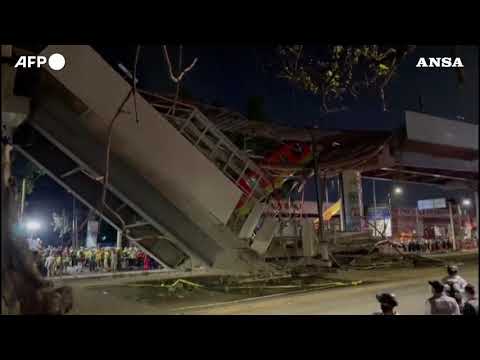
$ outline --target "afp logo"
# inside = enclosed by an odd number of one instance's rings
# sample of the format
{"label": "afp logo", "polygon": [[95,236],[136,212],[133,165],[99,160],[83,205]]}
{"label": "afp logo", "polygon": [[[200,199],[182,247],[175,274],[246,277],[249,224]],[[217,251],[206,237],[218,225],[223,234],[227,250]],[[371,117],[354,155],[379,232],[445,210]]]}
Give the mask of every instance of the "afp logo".
{"label": "afp logo", "polygon": [[[47,64],[47,57],[43,56],[20,56],[18,60],[14,66],[16,68],[34,68],[32,67],[40,68],[42,64]],[[49,56],[48,61],[48,66],[53,70],[58,71],[64,68],[66,62],[64,56],[60,54],[56,53]]]}
{"label": "afp logo", "polygon": [[463,68],[464,66],[460,58],[458,57],[454,58],[454,59],[447,57],[439,58],[441,57],[435,58],[428,58],[428,60],[423,57],[421,57],[418,61],[416,65],[416,67],[459,67]]}

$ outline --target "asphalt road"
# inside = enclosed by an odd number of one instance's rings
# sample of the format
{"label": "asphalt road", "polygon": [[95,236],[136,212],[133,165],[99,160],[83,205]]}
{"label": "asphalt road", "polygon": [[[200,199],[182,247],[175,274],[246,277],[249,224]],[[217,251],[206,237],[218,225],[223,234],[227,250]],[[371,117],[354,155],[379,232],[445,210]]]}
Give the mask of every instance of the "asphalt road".
{"label": "asphalt road", "polygon": [[[430,280],[439,279],[445,275],[445,270],[441,268],[429,268],[411,270],[400,272],[389,271],[376,273],[379,283],[367,285],[298,294],[284,295],[250,301],[244,301],[227,304],[204,307],[177,309],[176,314],[235,315],[368,315],[378,310],[378,305],[374,295],[382,291],[387,291],[395,293],[400,303],[398,310],[403,315],[423,315],[425,310],[425,301],[431,294],[430,287],[426,281]],[[463,266],[461,275],[468,281],[478,286],[479,279],[478,274],[478,263],[474,263]]]}

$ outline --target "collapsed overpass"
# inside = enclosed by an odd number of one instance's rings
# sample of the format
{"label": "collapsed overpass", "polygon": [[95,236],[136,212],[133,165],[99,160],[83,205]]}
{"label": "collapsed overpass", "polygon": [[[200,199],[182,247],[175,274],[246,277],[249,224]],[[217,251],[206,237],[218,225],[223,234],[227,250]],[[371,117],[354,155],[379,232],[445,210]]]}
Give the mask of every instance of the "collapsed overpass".
{"label": "collapsed overpass", "polygon": [[[16,150],[42,168],[54,179],[131,241],[140,246],[165,267],[175,268],[188,258],[208,266],[245,270],[256,264],[255,254],[225,225],[243,195],[261,200],[264,196],[260,187],[241,190],[238,184],[245,181],[246,174],[253,171],[261,176],[262,172],[199,112],[194,109],[181,115],[162,114],[138,93],[134,96],[131,85],[116,72],[96,53],[88,46],[51,45],[41,53],[46,56],[60,52],[66,59],[67,66],[61,71],[52,71],[47,67],[28,79],[32,104],[27,121],[16,133],[14,141]],[[106,189],[105,203],[101,203],[106,168],[109,174]],[[107,145],[110,141],[108,166],[106,166]]]}

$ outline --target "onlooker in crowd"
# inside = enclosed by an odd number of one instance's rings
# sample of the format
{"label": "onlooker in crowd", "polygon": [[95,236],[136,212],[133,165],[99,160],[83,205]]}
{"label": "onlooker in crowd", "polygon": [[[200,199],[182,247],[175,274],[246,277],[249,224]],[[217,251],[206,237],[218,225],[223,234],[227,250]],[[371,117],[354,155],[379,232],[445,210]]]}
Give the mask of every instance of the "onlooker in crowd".
{"label": "onlooker in crowd", "polygon": [[381,310],[381,312],[377,312],[373,314],[375,315],[399,315],[395,309],[398,305],[398,302],[394,294],[386,293],[382,293],[375,296],[380,304]]}
{"label": "onlooker in crowd", "polygon": [[466,280],[461,277],[458,273],[458,267],[454,265],[448,265],[447,270],[448,276],[447,276],[441,280],[445,284],[453,284],[457,287],[459,291],[463,293],[467,284]]}
{"label": "onlooker in crowd", "polygon": [[47,270],[47,277],[51,277],[55,275],[55,258],[53,254],[53,251],[49,251],[48,255],[45,261],[45,266]]}
{"label": "onlooker in crowd", "polygon": [[98,271],[103,267],[103,255],[102,250],[101,248],[97,248],[96,253],[96,267]]}
{"label": "onlooker in crowd", "polygon": [[105,249],[104,253],[103,251],[104,262],[103,267],[105,271],[109,271],[110,267],[110,254],[109,249]]}
{"label": "onlooker in crowd", "polygon": [[118,259],[117,255],[118,256],[116,248],[112,248],[111,251],[111,267],[113,272],[115,272],[117,271]]}
{"label": "onlooker in crowd", "polygon": [[96,256],[95,258],[96,253],[96,249],[93,248],[90,252],[89,265],[89,271],[91,272],[95,272],[96,270]]}
{"label": "onlooker in crowd", "polygon": [[445,286],[439,281],[429,281],[430,286],[431,284],[433,296],[426,300],[426,308],[425,315],[460,315],[460,310],[456,300],[450,297],[445,294]]}
{"label": "onlooker in crowd", "polygon": [[463,315],[469,316],[471,315],[478,316],[478,299],[476,295],[475,287],[471,284],[467,284],[465,287],[466,302],[465,300]]}
{"label": "onlooker in crowd", "polygon": [[446,284],[445,285],[445,291],[446,295],[454,299],[457,303],[459,307],[461,313],[463,313],[464,303],[464,301],[462,293],[458,287],[457,283],[450,282]]}

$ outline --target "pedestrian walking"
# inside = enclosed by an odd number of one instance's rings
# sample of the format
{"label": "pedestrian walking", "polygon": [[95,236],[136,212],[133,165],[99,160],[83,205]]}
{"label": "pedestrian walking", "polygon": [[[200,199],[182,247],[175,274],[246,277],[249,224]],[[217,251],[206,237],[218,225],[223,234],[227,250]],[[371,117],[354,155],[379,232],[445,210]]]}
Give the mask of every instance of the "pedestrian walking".
{"label": "pedestrian walking", "polygon": [[463,315],[468,316],[478,316],[478,298],[476,295],[475,287],[471,284],[467,284],[465,288],[465,290],[466,302],[465,300]]}
{"label": "pedestrian walking", "polygon": [[429,281],[432,291],[433,296],[426,300],[426,308],[425,315],[460,315],[460,310],[456,300],[450,297],[445,294],[445,285],[439,281]]}

